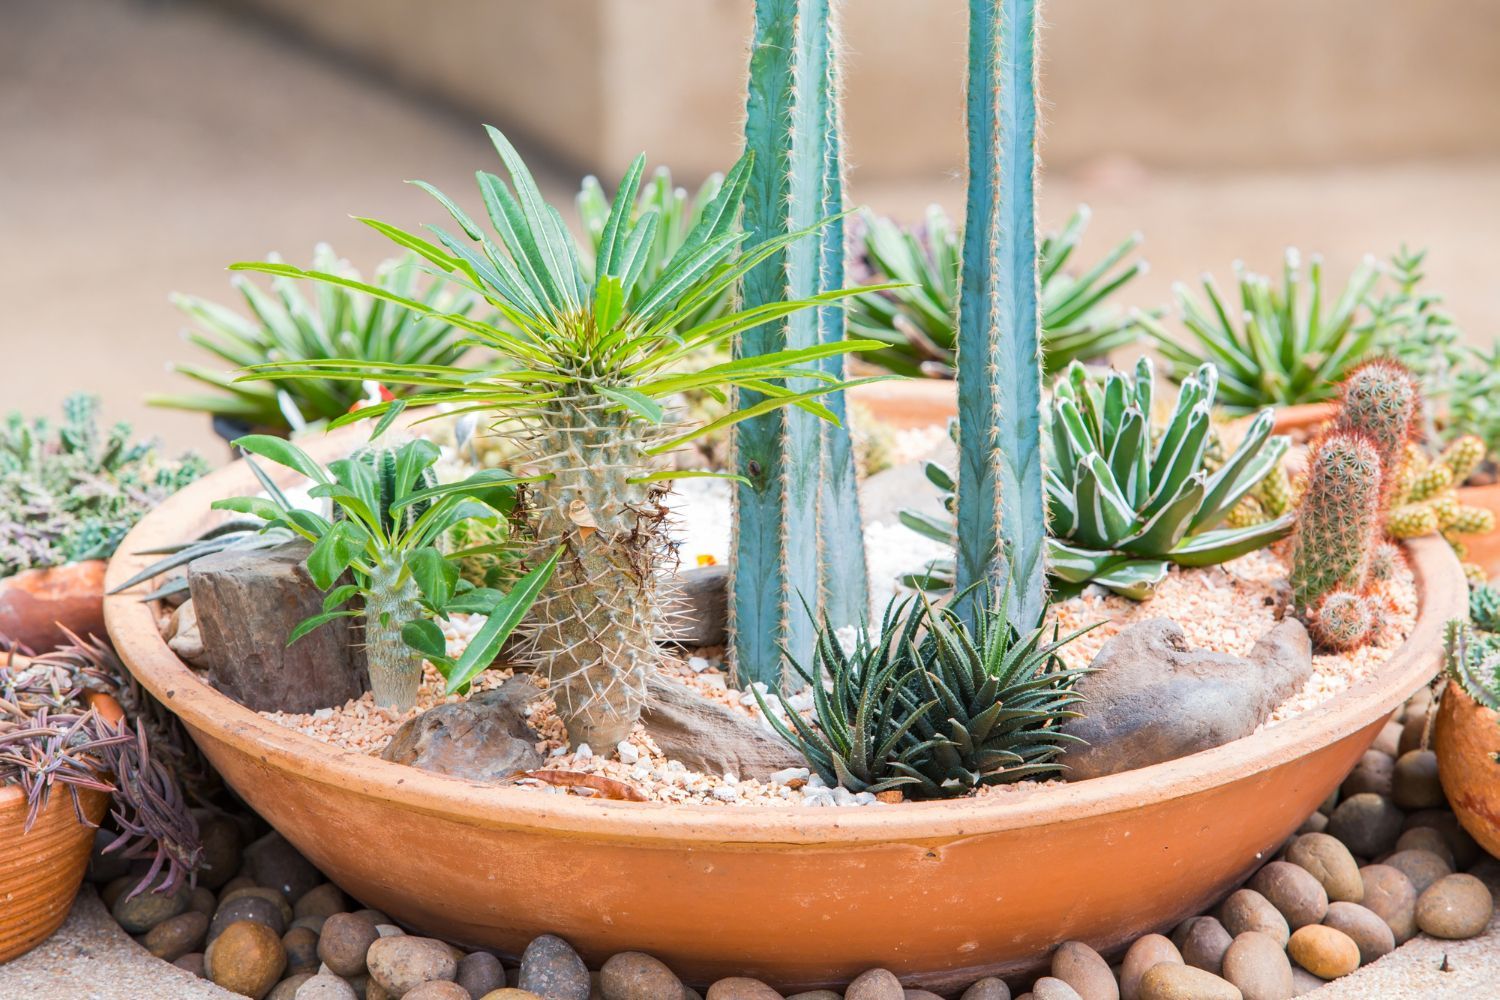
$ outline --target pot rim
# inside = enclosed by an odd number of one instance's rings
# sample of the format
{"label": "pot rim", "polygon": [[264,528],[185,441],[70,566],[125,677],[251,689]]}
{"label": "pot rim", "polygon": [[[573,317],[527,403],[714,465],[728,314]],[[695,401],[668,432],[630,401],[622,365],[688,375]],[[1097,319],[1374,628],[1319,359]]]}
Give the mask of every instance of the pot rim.
{"label": "pot rim", "polygon": [[[792,844],[850,846],[895,841],[943,841],[991,831],[1047,826],[1063,815],[1076,819],[1146,806],[1178,797],[1184,788],[1218,787],[1297,759],[1361,729],[1434,676],[1440,664],[1442,624],[1462,611],[1467,592],[1458,560],[1446,543],[1437,537],[1413,539],[1406,546],[1421,598],[1413,632],[1376,674],[1288,722],[1220,746],[1165,763],[1031,793],[1000,793],[965,799],[904,803],[893,809],[821,809],[767,806],[742,807],[608,801],[547,794],[436,774],[338,748],[270,721],[212,688],[169,649],[150,610],[133,591],[105,598],[108,633],[124,663],[145,687],[189,726],[270,768],[298,773],[303,779],[377,798],[402,800],[411,808],[477,827],[543,828],[561,834],[632,841],[734,843],[772,848]],[[147,563],[141,551],[180,541],[184,526],[203,522],[210,501],[257,488],[243,460],[185,487],[150,513],[123,540],[109,566],[105,590],[113,589]],[[355,426],[303,446],[320,461],[347,449],[361,431]],[[278,468],[275,479],[294,482],[296,473]]]}

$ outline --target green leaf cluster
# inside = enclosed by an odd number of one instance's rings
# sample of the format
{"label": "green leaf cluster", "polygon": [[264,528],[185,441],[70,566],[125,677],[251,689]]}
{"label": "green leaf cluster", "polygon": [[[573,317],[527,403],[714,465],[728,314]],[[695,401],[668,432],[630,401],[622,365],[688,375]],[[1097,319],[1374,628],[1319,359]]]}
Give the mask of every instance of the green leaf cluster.
{"label": "green leaf cluster", "polygon": [[772,712],[757,688],[756,695],[771,725],[795,746],[824,781],[857,792],[899,788],[913,798],[939,798],[963,795],[983,786],[1056,776],[1061,769],[1056,756],[1079,739],[1059,731],[1061,722],[1080,715],[1075,683],[1087,670],[1065,669],[1057,652],[1087,628],[1063,637],[1039,627],[1022,634],[1008,622],[1008,591],[997,604],[983,599],[973,628],[957,612],[911,597],[888,604],[876,642],[861,634],[852,653],[844,653],[826,619],[819,633],[812,671],[793,661],[789,664],[811,689],[814,707],[809,720],[796,711],[783,693],[777,693],[788,722]]}
{"label": "green leaf cluster", "polygon": [[[364,616],[366,627],[398,631],[408,647],[430,661],[445,676],[449,692],[464,690],[493,660],[530,607],[556,566],[556,554],[520,579],[507,593],[461,580],[459,562],[469,552],[445,553],[439,545],[452,528],[468,521],[495,522],[506,497],[513,503],[516,478],[497,470],[486,470],[460,482],[422,488],[424,476],[440,456],[438,446],[424,439],[412,439],[394,449],[395,479],[390,494],[383,498],[381,480],[369,463],[353,456],[321,465],[296,445],[271,435],[250,435],[233,442],[237,448],[299,472],[314,483],[309,496],[328,500],[338,513],[333,519],[293,506],[278,487],[252,463],[269,497],[240,497],[217,501],[213,507],[252,516],[313,543],[306,562],[310,578],[326,594],[322,612],[301,622],[287,639],[289,645],[331,620]],[[458,658],[449,657],[438,620],[456,613],[481,614],[489,618]],[[406,621],[369,621],[372,609],[390,606],[389,594],[403,590],[414,583],[420,614]],[[426,508],[414,520],[388,515],[413,506]]]}
{"label": "green leaf cluster", "polygon": [[[273,277],[268,291],[241,276],[233,280],[249,316],[205,299],[179,294],[172,297],[173,304],[193,323],[185,338],[229,366],[227,372],[192,363],[173,364],[172,369],[201,384],[208,391],[151,396],[151,405],[204,412],[265,430],[300,431],[309,425],[343,416],[367,395],[360,383],[315,377],[279,385],[238,381],[237,371],[267,363],[307,363],[343,358],[375,365],[447,365],[456,363],[466,351],[454,325],[441,317],[446,314],[469,315],[477,298],[469,292],[425,279],[412,255],[381,263],[370,282],[392,298],[371,298],[340,285],[327,284],[305,297],[294,281]],[[360,274],[322,243],[313,251],[314,270],[360,280]],[[419,312],[400,305],[393,299],[410,299],[425,307]],[[280,257],[271,254],[267,261],[280,265]]]}
{"label": "green leaf cluster", "polygon": [[[903,287],[860,295],[849,307],[849,334],[883,342],[883,348],[863,356],[866,361],[905,376],[954,377],[961,234],[939,207],[931,206],[920,229],[904,229],[892,220],[863,211],[863,266],[872,278],[903,283]],[[1045,235],[1038,249],[1042,295],[1042,328],[1045,374],[1054,375],[1075,360],[1093,360],[1137,341],[1139,333],[1134,315],[1109,303],[1119,290],[1147,268],[1145,261],[1129,257],[1142,240],[1138,233],[1118,243],[1100,259],[1081,270],[1069,269],[1090,219],[1089,207],[1080,205],[1061,231]]]}

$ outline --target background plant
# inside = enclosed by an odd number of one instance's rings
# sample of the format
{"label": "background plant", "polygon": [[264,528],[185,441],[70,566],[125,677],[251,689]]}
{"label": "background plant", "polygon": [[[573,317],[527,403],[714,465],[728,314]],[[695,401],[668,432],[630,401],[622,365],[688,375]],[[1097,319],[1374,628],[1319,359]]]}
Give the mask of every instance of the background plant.
{"label": "background plant", "polygon": [[98,399],[75,394],[64,401],[62,421],[54,425],[44,420],[28,421],[13,412],[0,427],[0,577],[31,569],[102,558],[112,555],[120,540],[146,512],[207,470],[202,460],[190,454],[175,460],[163,460],[155,442],[132,441],[130,426],[120,422],[105,431],[98,424]]}
{"label": "background plant", "polygon": [[[1153,420],[1153,368],[1149,359],[1141,358],[1132,377],[1113,369],[1100,381],[1077,362],[1054,385],[1047,436],[1048,566],[1056,592],[1067,594],[1093,582],[1133,599],[1148,598],[1173,565],[1200,566],[1217,564],[1263,547],[1291,532],[1290,514],[1237,526],[1226,524],[1238,505],[1278,469],[1289,441],[1271,434],[1273,415],[1268,409],[1255,417],[1232,452],[1210,463],[1208,455],[1213,439],[1212,416],[1217,385],[1216,370],[1208,364],[1182,383],[1168,421],[1158,429]],[[904,511],[902,523],[941,542],[952,537],[951,521]],[[910,581],[931,590],[951,585],[949,567],[940,561]],[[927,477],[945,493],[944,506],[951,506],[952,478],[940,467],[929,462]]]}
{"label": "background plant", "polygon": [[[392,449],[373,448],[322,466],[293,444],[268,435],[238,438],[234,446],[296,470],[315,482],[310,496],[330,500],[335,516],[330,520],[291,505],[268,479],[271,498],[245,497],[215,502],[214,507],[249,514],[313,542],[306,564],[313,582],[326,593],[323,612],[301,622],[287,639],[289,644],[331,620],[358,616],[363,624],[372,692],[377,704],[405,711],[415,703],[424,657],[444,675],[449,693],[463,689],[494,660],[505,640],[519,624],[556,566],[556,554],[532,570],[508,593],[477,587],[461,579],[459,562],[474,551],[444,553],[438,544],[455,525],[470,520],[494,521],[516,501],[508,473],[482,471],[464,482],[439,486],[424,478],[440,454],[436,445],[418,438]],[[434,621],[459,612],[489,616],[459,658],[449,657],[441,629]],[[339,582],[349,572],[353,582]]]}
{"label": "background plant", "polygon": [[[739,423],[733,444],[737,485],[730,605],[730,631],[736,680],[742,684],[777,681],[784,647],[803,659],[813,650],[815,620],[795,613],[801,599],[842,626],[862,621],[868,614],[868,581],[853,450],[842,392],[823,400],[833,420],[821,421],[811,412],[777,407]],[[842,287],[844,279],[843,174],[838,92],[839,64],[832,0],[756,0],[747,92],[745,148],[754,157],[747,181],[743,225],[754,241],[780,241],[829,219],[816,238],[785,242],[745,273],[744,304],[751,309],[804,300]],[[786,313],[743,330],[735,345],[736,358],[819,349],[817,377],[832,385],[843,378],[844,310],[831,304],[824,308]],[[766,398],[759,386],[742,384],[735,389],[742,413],[762,405]],[[815,391],[818,380],[799,373],[785,382],[791,392]]]}
{"label": "background plant", "polygon": [[1174,286],[1178,317],[1188,336],[1186,344],[1154,317],[1142,316],[1141,323],[1169,365],[1169,375],[1179,380],[1190,376],[1208,362],[1218,367],[1221,385],[1220,403],[1229,413],[1244,414],[1265,406],[1309,403],[1333,399],[1337,385],[1352,369],[1368,357],[1387,331],[1398,325],[1393,318],[1372,311],[1369,297],[1380,279],[1380,269],[1371,258],[1359,265],[1336,298],[1325,293],[1322,260],[1313,256],[1304,282],[1298,253],[1290,248],[1285,254],[1280,284],[1235,264],[1236,296],[1226,300],[1211,275],[1202,278],[1203,300],[1196,299],[1185,285]]}
{"label": "background plant", "polygon": [[[1408,443],[1397,478],[1386,527],[1390,537],[1401,540],[1441,533],[1461,558],[1466,558],[1465,539],[1490,533],[1496,526],[1493,512],[1486,508],[1462,503],[1458,489],[1473,475],[1485,457],[1485,444],[1476,435],[1464,435],[1456,438],[1436,456],[1430,456],[1424,448],[1414,443]],[[1465,569],[1472,579],[1483,581],[1486,575],[1481,567],[1466,563]]]}
{"label": "background plant", "polygon": [[[864,360],[900,375],[954,378],[956,344],[956,309],[960,294],[960,235],[940,207],[930,206],[921,228],[904,229],[892,220],[864,210],[860,265],[868,278],[904,283],[904,287],[860,296],[849,305],[850,335],[883,341],[888,346],[864,356]],[[1038,249],[1041,290],[1042,342],[1045,374],[1054,375],[1074,360],[1093,360],[1134,342],[1140,337],[1135,316],[1109,302],[1122,287],[1147,269],[1146,261],[1129,258],[1142,239],[1138,233],[1124,239],[1091,266],[1079,269],[1075,256],[1091,216],[1087,205],[1080,205],[1060,232],[1046,234]]]}
{"label": "background plant", "polygon": [[1082,698],[1072,688],[1085,670],[1066,670],[1056,653],[1085,630],[1046,641],[1043,626],[1021,634],[1011,626],[1004,596],[997,605],[987,598],[980,599],[978,624],[972,629],[958,613],[911,597],[888,604],[877,641],[872,644],[861,632],[852,654],[842,651],[827,620],[823,623],[811,672],[793,660],[790,666],[813,689],[812,719],[804,719],[779,692],[785,723],[755,691],[769,723],[800,751],[825,782],[857,792],[899,789],[915,799],[965,795],[982,786],[1049,777],[1061,772],[1055,759],[1068,744],[1082,742],[1058,729],[1064,720],[1077,717]]}
{"label": "background plant", "polygon": [[[422,256],[441,274],[482,296],[501,318],[492,323],[452,314],[441,315],[497,356],[493,367],[377,365],[353,359],[262,366],[251,379],[318,378],[418,385],[434,390],[430,400],[455,404],[457,414],[479,414],[512,436],[533,481],[519,490],[516,515],[530,541],[533,565],[559,551],[557,570],[540,596],[524,656],[548,679],[572,740],[606,749],[629,734],[644,698],[646,679],[659,660],[663,570],[674,556],[666,528],[669,480],[696,473],[661,468],[666,456],[697,438],[785,405],[834,420],[815,398],[840,384],[815,364],[826,355],[878,346],[840,341],[711,363],[703,359],[745,330],[814,305],[835,303],[845,291],[751,307],[685,329],[683,318],[734,288],[750,269],[799,240],[816,242],[815,232],[789,233],[748,247],[736,224],[749,176],[749,159],[734,166],[696,228],[657,278],[640,291],[643,255],[658,223],[651,212],[629,222],[645,160],[638,157],[615,193],[592,282],[586,282],[559,212],[544,202],[529,171],[503,134],[489,130],[510,180],[481,171],[479,184],[494,235],[487,234],[452,200],[424,184],[456,220],[463,238],[432,226],[438,244],[373,219],[365,223]],[[722,397],[737,388],[752,389],[765,398],[716,420],[697,424],[662,403],[692,389]],[[245,263],[234,267],[340,285],[426,314],[435,308],[343,276],[273,264]],[[387,415],[395,403],[362,409],[350,419]]]}
{"label": "background plant", "polygon": [[[321,286],[309,301],[293,281],[273,277],[268,291],[240,276],[232,284],[243,299],[248,316],[201,298],[177,294],[171,300],[195,325],[184,337],[220,360],[230,369],[222,372],[196,364],[174,364],[173,369],[206,387],[206,393],[151,396],[151,405],[203,412],[232,421],[243,427],[290,432],[343,415],[370,395],[370,389],[356,382],[312,378],[282,385],[238,381],[238,371],[266,362],[298,363],[340,358],[385,365],[445,365],[457,362],[466,350],[455,326],[442,318],[443,313],[469,314],[477,300],[470,292],[425,279],[412,256],[381,263],[370,280],[397,298],[412,298],[429,308],[419,312],[404,308],[391,298],[369,298],[340,285]],[[314,249],[313,268],[359,280],[359,273],[324,243]],[[422,393],[423,386],[406,386],[403,391]],[[272,253],[267,259],[278,264],[282,258]]]}

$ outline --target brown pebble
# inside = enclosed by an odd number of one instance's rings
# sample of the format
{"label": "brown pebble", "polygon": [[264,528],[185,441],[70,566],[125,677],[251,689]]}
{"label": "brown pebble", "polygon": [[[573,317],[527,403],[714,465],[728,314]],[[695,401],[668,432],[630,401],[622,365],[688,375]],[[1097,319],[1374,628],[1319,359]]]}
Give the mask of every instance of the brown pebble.
{"label": "brown pebble", "polygon": [[1369,858],[1381,855],[1391,850],[1399,836],[1404,817],[1401,811],[1389,798],[1371,793],[1361,793],[1342,801],[1331,816],[1327,832],[1343,842],[1353,854]]}
{"label": "brown pebble", "polygon": [[375,927],[367,918],[346,913],[337,913],[327,918],[317,942],[317,956],[335,974],[343,976],[361,975],[367,971],[366,957],[371,947],[380,937]]}
{"label": "brown pebble", "polygon": [[241,896],[221,903],[211,921],[207,937],[208,942],[212,943],[226,927],[234,923],[247,920],[263,924],[272,930],[278,938],[285,932],[286,926],[281,912],[274,902],[258,896]]}
{"label": "brown pebble", "polygon": [[1472,938],[1483,932],[1494,913],[1494,901],[1489,889],[1481,880],[1471,874],[1452,874],[1438,880],[1419,896],[1416,907],[1416,921],[1421,930],[1435,937],[1452,940]]}
{"label": "brown pebble", "polygon": [[1389,925],[1379,916],[1361,904],[1346,902],[1331,903],[1322,923],[1348,935],[1359,949],[1361,965],[1367,965],[1395,949],[1394,935]]}
{"label": "brown pebble", "polygon": [[[456,974],[457,964],[444,943],[430,938],[403,935],[387,938],[378,938],[369,945],[366,958],[370,975],[384,988],[399,997],[424,982],[435,980],[453,980]],[[588,1000],[586,992],[582,1000]]]}
{"label": "brown pebble", "polygon": [[339,976],[329,973],[323,973],[307,977],[294,996],[294,1000],[360,1000],[360,996],[354,986]]}
{"label": "brown pebble", "polygon": [[1401,871],[1408,877],[1419,897],[1430,885],[1447,875],[1454,871],[1443,857],[1425,850],[1405,850],[1394,853],[1382,860],[1382,864]]}
{"label": "brown pebble", "polygon": [[1241,991],[1244,1000],[1289,1000],[1292,996],[1292,968],[1281,941],[1263,932],[1248,931],[1237,935],[1224,957],[1223,966],[1223,977]]}
{"label": "brown pebble", "polygon": [[1328,816],[1321,812],[1314,812],[1307,817],[1294,833],[1298,835],[1325,832],[1328,824]]}
{"label": "brown pebble", "polygon": [[1285,861],[1273,861],[1260,869],[1249,881],[1248,886],[1262,895],[1281,913],[1293,931],[1300,927],[1318,923],[1326,912],[1328,902],[1327,893],[1315,877],[1302,867]]}
{"label": "brown pebble", "polygon": [[1277,908],[1260,893],[1252,889],[1240,889],[1230,895],[1221,905],[1218,916],[1227,931],[1235,938],[1250,931],[1268,934],[1283,948],[1290,935],[1290,929],[1285,918]]}
{"label": "brown pebble", "polygon": [[1063,980],[1049,976],[1038,979],[1033,985],[1031,996],[1036,1000],[1082,1000],[1076,990]]}
{"label": "brown pebble", "polygon": [[1163,963],[1147,971],[1141,982],[1141,1000],[1243,1000],[1243,996],[1237,987],[1218,976],[1195,967]]}
{"label": "brown pebble", "polygon": [[1426,721],[1424,717],[1409,717],[1403,724],[1398,744],[1397,758],[1411,751],[1421,748],[1423,738],[1426,733]]}
{"label": "brown pebble", "polygon": [[1185,964],[1211,973],[1218,977],[1222,967],[1222,959],[1233,938],[1216,918],[1209,916],[1198,916],[1187,921],[1188,926],[1180,942],[1175,940]]}
{"label": "brown pebble", "polygon": [[1445,838],[1451,851],[1455,870],[1468,870],[1485,854],[1474,839],[1459,823],[1455,815],[1448,809],[1427,809],[1409,814],[1403,824],[1403,831],[1418,828],[1436,828]]}
{"label": "brown pebble", "polygon": [[1306,870],[1320,883],[1330,901],[1342,901],[1359,902],[1363,897],[1363,887],[1358,867],[1348,848],[1336,838],[1324,833],[1313,833],[1297,837],[1288,848],[1285,860]]}
{"label": "brown pebble", "polygon": [[1362,904],[1386,922],[1391,929],[1397,946],[1403,944],[1417,933],[1415,914],[1417,894],[1409,878],[1399,870],[1383,864],[1365,866],[1360,870],[1365,889],[1365,896]]}
{"label": "brown pebble", "polygon": [[319,937],[316,933],[306,927],[292,927],[282,937],[283,946],[287,954],[288,974],[317,971],[321,961],[318,954]]}
{"label": "brown pebble", "polygon": [[1348,935],[1332,927],[1321,925],[1309,925],[1294,931],[1287,947],[1288,954],[1303,968],[1324,980],[1330,980],[1349,974],[1359,967],[1360,955],[1358,947]]}
{"label": "brown pebble", "polygon": [[171,962],[187,954],[201,950],[205,943],[210,921],[208,916],[200,912],[190,910],[160,923],[147,932],[143,943],[147,950],[156,958]]}
{"label": "brown pebble", "polygon": [[537,995],[528,991],[515,988],[503,988],[484,995],[478,1000],[542,1000]]}
{"label": "brown pebble", "polygon": [[467,990],[452,981],[437,980],[421,984],[403,995],[402,1000],[472,1000],[471,996]]}
{"label": "brown pebble", "polygon": [[1393,760],[1399,754],[1399,744],[1402,727],[1401,723],[1393,719],[1387,722],[1372,744],[1372,749],[1377,750],[1387,755]]}
{"label": "brown pebble", "polygon": [[216,910],[218,905],[217,899],[213,892],[199,884],[191,891],[188,906],[189,910],[202,913],[210,918]]}
{"label": "brown pebble", "polygon": [[257,897],[265,899],[274,904],[282,915],[283,927],[290,925],[295,918],[294,910],[283,894],[277,890],[261,886],[239,888],[220,895],[220,906],[238,899],[249,897]]}
{"label": "brown pebble", "polygon": [[1320,805],[1318,810],[1326,815],[1330,815],[1336,807],[1339,801],[1339,788],[1334,788]]}
{"label": "brown pebble", "polygon": [[589,1000],[591,985],[587,967],[568,942],[556,935],[540,935],[528,944],[521,958],[518,985],[551,1000]]}
{"label": "brown pebble", "polygon": [[758,980],[746,977],[729,977],[718,981],[710,986],[705,996],[705,1000],[784,1000],[779,992]]}
{"label": "brown pebble", "polygon": [[[465,956],[458,962],[455,981],[462,986],[474,997],[479,997],[506,985],[505,973],[500,961],[492,954],[485,952],[476,952]],[[670,992],[665,992],[662,996],[670,996]]]}
{"label": "brown pebble", "polygon": [[254,879],[247,875],[237,875],[231,879],[219,888],[220,896],[242,888],[256,888],[258,884]]}
{"label": "brown pebble", "polygon": [[851,981],[845,992],[845,1000],[904,1000],[904,990],[896,976],[888,970],[878,968],[865,971]]}
{"label": "brown pebble", "polygon": [[1004,981],[994,977],[987,977],[972,984],[962,995],[960,1000],[1011,1000],[1011,993]]}
{"label": "brown pebble", "polygon": [[241,920],[225,926],[205,951],[205,967],[207,978],[220,986],[256,1000],[262,1000],[279,980],[285,967],[286,958],[279,934],[266,924],[249,920]]}
{"label": "brown pebble", "polygon": [[1120,994],[1117,983],[1109,965],[1093,948],[1079,941],[1067,941],[1058,946],[1052,955],[1051,970],[1052,976],[1068,984],[1082,1000],[1119,1000]]}
{"label": "brown pebble", "polygon": [[1365,752],[1360,761],[1345,779],[1340,788],[1340,795],[1346,798],[1356,794],[1368,792],[1386,796],[1391,795],[1395,758],[1391,755],[1374,748]]}
{"label": "brown pebble", "polygon": [[822,989],[802,993],[794,994],[786,998],[786,1000],[843,1000],[842,995],[832,990],[823,990]]}
{"label": "brown pebble", "polygon": [[383,912],[372,908],[366,908],[354,911],[356,915],[362,916],[370,920],[373,925],[379,926],[383,924],[392,924],[391,918]]}
{"label": "brown pebble", "polygon": [[306,982],[316,976],[313,972],[303,972],[287,976],[276,985],[267,996],[266,1000],[296,1000],[298,989]]}
{"label": "brown pebble", "polygon": [[202,866],[197,873],[198,884],[212,890],[221,889],[239,873],[243,848],[243,837],[239,823],[229,816],[220,815],[208,818],[199,824],[199,839],[204,851]]}
{"label": "brown pebble", "polygon": [[1180,952],[1170,939],[1160,934],[1147,934],[1136,940],[1125,953],[1119,976],[1120,991],[1122,1000],[1140,1000],[1141,980],[1150,968],[1163,963],[1184,964]]}
{"label": "brown pebble", "polygon": [[207,978],[203,953],[195,952],[181,957],[172,962],[174,966],[190,973],[200,978]]}
{"label": "brown pebble", "polygon": [[929,991],[922,989],[906,989],[904,992],[904,1000],[943,1000],[943,998]]}
{"label": "brown pebble", "polygon": [[250,844],[244,850],[245,873],[255,879],[255,884],[277,890],[287,899],[296,899],[325,880],[313,865],[279,834],[273,831]]}
{"label": "brown pebble", "polygon": [[1451,871],[1456,870],[1454,856],[1448,841],[1442,831],[1432,827],[1414,827],[1403,832],[1395,845],[1395,853],[1410,850],[1420,850],[1429,852],[1441,858]]}
{"label": "brown pebble", "polygon": [[1393,774],[1391,797],[1396,806],[1406,810],[1416,810],[1441,807],[1447,803],[1438,776],[1437,755],[1431,749],[1417,749],[1403,754],[1396,762]]}
{"label": "brown pebble", "polygon": [[1302,997],[1326,986],[1326,982],[1294,964],[1292,968],[1294,997]]}
{"label": "brown pebble", "polygon": [[293,904],[293,919],[311,916],[327,917],[347,910],[348,902],[342,891],[333,883],[323,883],[299,897]]}
{"label": "brown pebble", "polygon": [[187,910],[191,891],[185,879],[171,892],[163,893],[155,890],[164,884],[166,876],[165,871],[134,896],[130,894],[140,882],[140,876],[126,875],[125,890],[115,899],[111,911],[115,919],[128,933],[135,934],[145,933],[160,923]]}

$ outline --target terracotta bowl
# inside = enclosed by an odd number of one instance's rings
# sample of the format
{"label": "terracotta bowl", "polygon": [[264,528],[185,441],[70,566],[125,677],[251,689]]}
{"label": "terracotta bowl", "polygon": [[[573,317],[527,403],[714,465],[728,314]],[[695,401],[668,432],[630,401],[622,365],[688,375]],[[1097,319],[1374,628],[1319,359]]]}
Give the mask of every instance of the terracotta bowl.
{"label": "terracotta bowl", "polygon": [[[625,949],[651,952],[697,983],[732,974],[757,976],[787,991],[837,984],[874,965],[889,967],[910,983],[939,988],[1036,967],[1059,940],[1081,939],[1106,952],[1197,913],[1249,875],[1341,781],[1397,706],[1438,671],[1442,622],[1461,611],[1466,598],[1459,564],[1442,541],[1419,540],[1410,550],[1423,599],[1415,634],[1374,677],[1288,724],[1190,757],[1124,774],[1023,794],[864,809],[739,808],[598,801],[488,785],[428,773],[337,749],[270,722],[205,685],[162,641],[151,609],[130,593],[106,599],[106,620],[120,655],[143,684],[180,717],[210,760],[240,795],[349,894],[425,933],[515,954],[542,931],[566,936],[591,963]],[[136,553],[210,523],[210,501],[256,488],[242,462],[189,486],[149,515],[126,540],[110,569],[110,583],[122,581],[143,565]],[[315,445],[325,458],[353,443],[346,439]]]}
{"label": "terracotta bowl", "polygon": [[1496,712],[1477,703],[1457,685],[1450,682],[1441,699],[1434,732],[1434,749],[1438,756],[1440,780],[1449,801],[1462,826],[1492,855],[1500,858],[1500,764],[1493,755],[1500,752],[1500,718]]}
{"label": "terracotta bowl", "polygon": [[65,640],[59,624],[83,637],[104,635],[103,607],[105,561],[96,560],[48,569],[30,570],[0,580],[0,635],[16,641],[38,653],[49,650]]}
{"label": "terracotta bowl", "polygon": [[[57,786],[29,832],[23,832],[28,807],[24,793],[17,785],[0,788],[0,903],[0,964],[24,954],[49,937],[66,918],[83,877],[93,845],[94,829],[78,822],[69,790]],[[80,803],[91,824],[101,822],[110,800],[106,794],[92,790],[81,790]],[[116,722],[121,714],[118,703],[106,694],[95,706],[107,718]]]}
{"label": "terracotta bowl", "polygon": [[[1481,566],[1491,578],[1500,576],[1500,529],[1485,535],[1463,538],[1468,560]],[[1460,502],[1466,505],[1481,507],[1492,511],[1500,523],[1500,483],[1482,486],[1462,487],[1457,491]]]}

